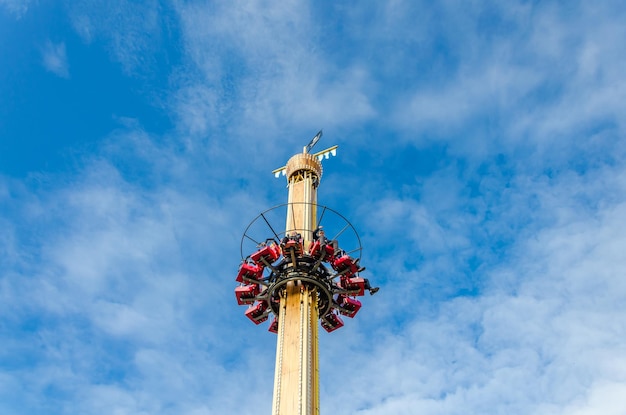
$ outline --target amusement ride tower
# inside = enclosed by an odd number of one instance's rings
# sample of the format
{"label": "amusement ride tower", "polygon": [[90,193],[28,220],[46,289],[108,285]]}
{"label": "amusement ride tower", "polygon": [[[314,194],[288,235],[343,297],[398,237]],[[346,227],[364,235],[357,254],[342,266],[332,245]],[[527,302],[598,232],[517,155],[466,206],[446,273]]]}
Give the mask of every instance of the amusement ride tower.
{"label": "amusement ride tower", "polygon": [[[288,184],[288,203],[263,212],[248,226],[242,239],[242,262],[236,280],[240,285],[234,290],[239,305],[249,304],[245,315],[256,324],[266,321],[271,313],[275,316],[268,330],[277,334],[277,345],[272,415],[319,415],[318,319],[325,331],[332,332],[344,325],[338,314],[354,317],[362,305],[355,297],[364,295],[365,290],[375,293],[379,288],[371,288],[368,280],[358,276],[365,269],[360,266],[360,239],[351,224],[337,212],[317,204],[317,190],[322,174],[322,159],[336,154],[337,145],[313,155],[310,151],[321,135],[321,130],[302,152],[291,157],[285,166],[274,171],[276,176],[286,175]],[[338,238],[346,233],[347,229],[352,249],[346,252]],[[280,214],[284,214],[285,232],[276,232],[273,222],[280,221]],[[322,221],[335,228],[336,235],[331,239],[326,236]],[[244,258],[244,244],[255,244],[254,252]]]}

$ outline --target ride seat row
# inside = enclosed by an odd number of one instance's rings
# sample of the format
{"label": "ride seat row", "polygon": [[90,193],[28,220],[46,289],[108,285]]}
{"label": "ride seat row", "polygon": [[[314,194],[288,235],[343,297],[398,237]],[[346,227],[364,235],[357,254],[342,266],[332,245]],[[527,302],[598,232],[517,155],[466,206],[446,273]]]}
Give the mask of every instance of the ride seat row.
{"label": "ride seat row", "polygon": [[346,316],[352,318],[356,315],[362,306],[361,302],[346,295],[340,294],[337,299],[336,302],[338,306],[338,310],[341,314]]}
{"label": "ride seat row", "polygon": [[268,319],[268,315],[267,308],[268,310],[268,305],[266,301],[256,302],[256,305],[252,306],[246,310],[245,315],[253,322],[258,325]]}
{"label": "ride seat row", "polygon": [[321,322],[322,327],[329,333],[343,327],[344,324],[341,318],[331,310],[327,314],[322,317]]}
{"label": "ride seat row", "polygon": [[274,243],[264,246],[260,249],[251,255],[251,260],[258,265],[263,265],[270,264],[274,262],[279,258],[281,254],[281,250],[279,246]]}
{"label": "ride seat row", "polygon": [[265,267],[259,265],[245,262],[240,266],[238,274],[236,278],[236,282],[243,283],[247,281],[258,281],[262,279],[262,275]]}
{"label": "ride seat row", "polygon": [[363,296],[366,288],[366,281],[364,278],[358,277],[349,278],[342,275],[338,284],[339,287],[349,292],[347,293],[354,296]]}
{"label": "ride seat row", "polygon": [[255,298],[260,292],[260,288],[258,284],[252,284],[248,285],[243,285],[235,288],[235,293],[237,300],[238,305],[252,304],[255,300]]}

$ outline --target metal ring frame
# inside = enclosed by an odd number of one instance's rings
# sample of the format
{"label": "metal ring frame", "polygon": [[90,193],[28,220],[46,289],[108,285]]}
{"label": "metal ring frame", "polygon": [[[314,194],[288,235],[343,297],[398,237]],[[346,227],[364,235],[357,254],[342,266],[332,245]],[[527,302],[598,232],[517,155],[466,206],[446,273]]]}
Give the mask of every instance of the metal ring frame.
{"label": "metal ring frame", "polygon": [[[361,259],[362,247],[360,238],[356,230],[350,221],[338,212],[326,206],[312,203],[302,202],[295,202],[291,203],[285,203],[277,205],[262,212],[253,219],[246,228],[242,237],[240,245],[240,254],[243,261],[247,256],[244,255],[244,243],[247,238],[258,245],[267,239],[256,240],[248,233],[252,226],[261,219],[265,222],[270,234],[279,240],[286,232],[284,231],[276,232],[275,228],[267,219],[266,214],[275,210],[288,207],[290,205],[310,205],[315,207],[319,215],[316,221],[318,226],[322,226],[325,215],[329,212],[342,220],[345,224],[343,228],[339,233],[339,237],[346,229],[351,229],[357,242],[357,247],[348,247],[347,253],[356,258]],[[352,254],[358,251],[358,257]],[[337,237],[329,239],[339,239]]]}
{"label": "metal ring frame", "polygon": [[[256,281],[267,288],[256,297],[256,301],[267,301],[269,307],[267,312],[273,312],[277,317],[279,313],[279,302],[275,301],[283,288],[290,281],[299,281],[304,284],[317,288],[318,298],[318,310],[320,319],[333,308],[333,294],[349,293],[334,284],[333,279],[338,277],[327,270],[321,262],[303,254],[296,263],[295,269],[289,262],[265,268],[270,269],[272,278],[268,277],[262,281]],[[338,239],[347,229],[352,229],[356,242],[356,247],[347,252],[352,253],[357,252],[360,260],[362,249],[360,238],[353,225],[341,214],[325,206],[303,202],[296,202],[277,205],[262,212],[250,222],[243,234],[240,247],[242,260],[246,261],[249,256],[244,256],[244,242],[248,239],[257,245],[271,238],[257,240],[248,234],[251,229],[259,220],[263,220],[268,229],[278,241],[286,232],[276,232],[276,229],[267,218],[267,214],[275,210],[288,207],[290,205],[299,205],[306,204],[314,206],[319,215],[316,221],[318,226],[322,226],[325,215],[329,212],[339,218],[344,222],[342,229],[334,239]]]}
{"label": "metal ring frame", "polygon": [[277,282],[269,286],[266,294],[268,303],[272,311],[277,317],[279,314],[279,306],[276,302],[271,300],[280,294],[280,290],[290,281],[300,281],[301,283],[313,285],[318,288],[318,310],[320,318],[326,314],[332,307],[332,295],[328,287],[320,281],[314,278],[310,278],[306,273],[295,272],[288,277],[281,279]]}

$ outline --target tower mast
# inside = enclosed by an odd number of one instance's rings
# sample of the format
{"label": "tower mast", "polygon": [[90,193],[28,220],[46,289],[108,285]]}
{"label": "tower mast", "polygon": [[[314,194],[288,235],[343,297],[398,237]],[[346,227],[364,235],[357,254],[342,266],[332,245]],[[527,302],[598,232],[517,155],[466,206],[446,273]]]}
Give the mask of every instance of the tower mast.
{"label": "tower mast", "polygon": [[[317,288],[302,283],[296,279],[288,282],[280,298],[276,359],[272,415],[319,415],[318,322]],[[288,202],[285,235],[300,234],[306,247],[310,245],[313,231],[316,226],[316,215],[317,189],[322,173],[322,166],[316,157],[306,152],[306,147],[303,152],[292,157],[286,165],[286,173],[288,184]]]}

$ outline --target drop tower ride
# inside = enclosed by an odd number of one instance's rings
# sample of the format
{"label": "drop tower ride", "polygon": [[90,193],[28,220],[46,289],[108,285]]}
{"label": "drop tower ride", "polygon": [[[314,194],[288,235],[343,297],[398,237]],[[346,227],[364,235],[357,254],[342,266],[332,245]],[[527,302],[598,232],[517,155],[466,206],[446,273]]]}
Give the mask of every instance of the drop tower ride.
{"label": "drop tower ride", "polygon": [[[331,332],[345,325],[338,314],[353,318],[361,307],[361,302],[355,298],[368,290],[373,295],[379,288],[372,288],[367,279],[359,277],[364,268],[360,264],[361,245],[358,235],[350,223],[340,214],[326,207],[317,204],[317,191],[322,175],[321,160],[336,154],[337,145],[315,154],[309,152],[322,135],[321,130],[301,152],[291,157],[285,166],[274,171],[276,176],[285,175],[288,183],[288,202],[260,214],[247,228],[242,239],[242,262],[235,280],[241,284],[234,290],[239,305],[250,305],[244,314],[257,325],[274,315],[268,330],[277,334],[277,342],[272,415],[319,415],[318,319],[326,331]],[[346,232],[351,236],[351,250],[345,251],[339,241]],[[285,232],[276,232],[275,224],[284,214]],[[256,244],[254,253],[244,257],[244,244]],[[326,236],[327,221],[335,233],[332,239]]]}

